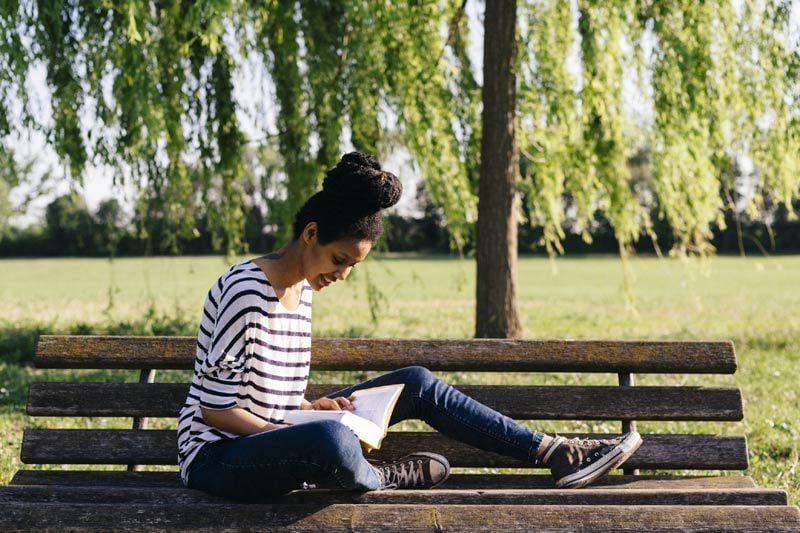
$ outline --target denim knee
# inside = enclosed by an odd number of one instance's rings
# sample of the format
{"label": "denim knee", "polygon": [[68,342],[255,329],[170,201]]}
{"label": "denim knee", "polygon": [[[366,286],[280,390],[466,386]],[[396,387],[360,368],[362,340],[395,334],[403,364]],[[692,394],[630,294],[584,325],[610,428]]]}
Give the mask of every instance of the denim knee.
{"label": "denim knee", "polygon": [[336,420],[319,420],[308,424],[310,444],[314,446],[316,450],[329,460],[337,464],[345,465],[350,461],[359,459],[363,457],[359,441],[353,430]]}
{"label": "denim knee", "polygon": [[405,385],[404,389],[404,393],[411,393],[415,395],[420,396],[422,392],[430,388],[438,379],[430,370],[422,366],[409,366],[400,369],[396,372],[403,374],[403,381]]}

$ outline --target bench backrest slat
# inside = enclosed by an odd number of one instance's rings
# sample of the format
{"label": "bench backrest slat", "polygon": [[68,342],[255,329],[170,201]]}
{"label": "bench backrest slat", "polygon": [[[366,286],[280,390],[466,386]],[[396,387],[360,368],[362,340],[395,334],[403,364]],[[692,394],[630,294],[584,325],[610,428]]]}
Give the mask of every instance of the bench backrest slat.
{"label": "bench backrest slat", "polygon": [[[484,339],[457,340],[381,339],[345,339],[315,338],[312,344],[312,362],[315,370],[388,370],[411,365],[421,365],[436,371],[516,371],[554,372],[565,371],[582,372],[695,373],[732,374],[737,368],[732,342],[720,341],[581,341]],[[193,368],[197,340],[193,337],[56,336],[41,336],[34,361],[38,368],[71,368],[182,369]]]}
{"label": "bench backrest slat", "polygon": [[[743,415],[741,395],[738,388],[678,387],[554,386],[459,385],[458,389],[473,398],[512,418],[524,420],[543,419],[566,420],[709,420],[730,421],[741,420]],[[40,382],[30,384],[27,414],[41,416],[177,417],[186,398],[189,386],[182,383],[73,383]],[[343,384],[311,384],[306,391],[306,398],[315,399],[344,388]]]}

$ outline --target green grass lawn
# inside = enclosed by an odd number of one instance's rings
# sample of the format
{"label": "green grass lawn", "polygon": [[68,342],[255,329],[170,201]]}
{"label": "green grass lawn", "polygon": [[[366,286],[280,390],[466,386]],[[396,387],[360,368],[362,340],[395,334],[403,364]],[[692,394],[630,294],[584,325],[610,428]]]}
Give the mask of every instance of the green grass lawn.
{"label": "green grass lawn", "polygon": [[[794,504],[800,503],[800,477],[798,473],[798,435],[800,431],[800,396],[797,391],[800,359],[800,256],[764,258],[715,258],[701,262],[642,258],[631,261],[633,306],[625,299],[621,261],[615,258],[520,259],[518,281],[519,302],[525,338],[664,339],[731,339],[736,343],[739,366],[736,376],[637,376],[637,384],[707,384],[742,386],[745,400],[745,422],[733,424],[697,423],[640,423],[640,431],[745,433],[748,437],[752,475],[760,486],[785,488]],[[19,444],[24,426],[73,427],[89,423],[96,426],[125,427],[130,420],[94,419],[38,419],[24,415],[27,386],[30,381],[76,379],[137,379],[131,372],[73,372],[34,370],[18,360],[28,354],[36,331],[193,334],[207,289],[228,266],[219,256],[114,260],[76,259],[0,260],[0,436],[0,484],[6,483],[19,466]],[[314,334],[318,336],[470,338],[474,325],[474,261],[443,258],[372,258],[355,269],[348,280],[314,295]],[[616,376],[498,374],[479,377],[481,382],[613,384]],[[591,421],[568,424],[536,423],[541,429],[581,431],[615,429],[612,423]],[[367,277],[380,288],[377,322],[373,322],[367,296]],[[455,372],[442,376],[452,383],[477,382],[477,377]],[[160,376],[160,380],[186,380],[186,373],[176,372]],[[365,376],[341,373],[335,378],[353,381]],[[312,373],[312,381],[321,382],[330,377]],[[158,427],[174,427],[171,420],[163,420]],[[406,428],[422,427],[408,422]]]}

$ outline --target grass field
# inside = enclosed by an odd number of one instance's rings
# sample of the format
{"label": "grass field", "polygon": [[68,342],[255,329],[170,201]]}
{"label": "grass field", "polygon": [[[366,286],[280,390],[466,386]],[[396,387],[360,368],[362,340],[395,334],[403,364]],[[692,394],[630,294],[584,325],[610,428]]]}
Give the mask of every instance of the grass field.
{"label": "grass field", "polygon": [[[518,289],[525,338],[668,339],[732,339],[736,344],[739,366],[736,376],[637,376],[638,385],[663,383],[738,385],[744,389],[745,421],[737,424],[693,423],[639,423],[643,431],[746,433],[749,441],[751,467],[748,472],[761,486],[788,489],[793,504],[800,504],[800,476],[798,472],[798,436],[800,432],[800,370],[800,256],[764,258],[716,258],[703,262],[642,258],[631,261],[633,306],[624,298],[622,268],[618,258],[520,259]],[[1,260],[0,303],[0,484],[7,483],[19,464],[19,444],[24,426],[73,427],[88,423],[67,418],[40,420],[24,415],[27,385],[35,380],[98,379],[136,380],[136,376],[125,372],[73,372],[32,370],[26,363],[37,332],[90,332],[194,334],[205,292],[228,264],[216,256],[114,260],[80,259]],[[314,335],[319,336],[352,336],[466,338],[472,335],[474,318],[474,265],[472,261],[439,257],[425,258],[373,257],[355,269],[349,280],[314,295]],[[614,384],[615,375],[538,375],[503,374],[484,376],[482,382]],[[570,424],[536,423],[541,429],[565,431],[613,430],[614,424],[590,421]],[[373,321],[367,298],[367,277],[380,288],[377,322]],[[95,426],[126,427],[130,420],[92,419]],[[441,375],[451,383],[468,382],[473,376],[457,373]],[[187,380],[186,372],[163,373],[158,380]],[[352,381],[366,376],[341,373],[335,378]],[[321,382],[330,377],[312,373],[312,381]],[[174,427],[171,420],[163,420],[158,427]],[[410,421],[405,428],[424,427]]]}

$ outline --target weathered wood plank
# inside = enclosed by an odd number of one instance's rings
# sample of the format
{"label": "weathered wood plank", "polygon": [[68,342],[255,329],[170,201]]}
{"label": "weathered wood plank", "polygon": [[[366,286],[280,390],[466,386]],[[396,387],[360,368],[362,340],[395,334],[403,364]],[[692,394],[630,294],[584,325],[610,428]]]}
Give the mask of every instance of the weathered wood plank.
{"label": "weathered wood plank", "polygon": [[800,515],[797,508],[786,506],[596,506],[546,505],[383,505],[373,504],[283,505],[257,504],[250,505],[212,504],[183,505],[166,503],[121,505],[44,503],[33,505],[9,502],[0,514],[0,528],[4,531],[23,531],[53,528],[87,531],[108,529],[110,518],[116,530],[191,531],[279,530],[372,531],[418,530],[445,531],[479,530],[492,531],[519,529],[590,529],[607,531],[680,530],[755,530],[800,528]]}
{"label": "weathered wood plank", "polygon": [[[176,464],[176,432],[171,430],[135,431],[131,430],[25,429],[20,457],[24,463],[123,464]],[[695,435],[659,435],[643,435],[643,445],[626,463],[626,468],[661,469],[745,469],[747,465],[746,440],[739,436]],[[436,432],[390,432],[381,449],[370,454],[369,458],[384,459],[399,457],[414,450],[425,450],[443,454],[454,467],[508,467],[531,468],[531,464],[475,448],[446,437]]]}
{"label": "weathered wood plank", "polygon": [[[89,470],[42,470],[23,469],[16,471],[8,485],[52,485],[75,486],[108,486],[131,487],[153,487],[174,488],[183,486],[178,472],[150,471],[111,471]],[[744,478],[746,476],[735,476]]]}
{"label": "weathered wood plank", "polygon": [[[312,344],[313,367],[318,370],[389,370],[411,365],[422,365],[432,370],[451,371],[547,371],[663,373],[670,372],[693,373],[735,373],[736,365],[733,343],[726,341],[625,341],[470,339],[356,339],[318,338]],[[33,363],[39,368],[148,368],[179,369],[192,368],[196,347],[195,337],[56,336],[41,336]]]}
{"label": "weathered wood plank", "polygon": [[[629,419],[646,420],[741,420],[743,416],[741,392],[736,388],[683,387],[545,386],[486,386],[458,385],[459,390],[496,410],[516,419],[609,420]],[[181,383],[78,383],[36,382],[30,384],[27,410],[28,414],[36,416],[114,416],[137,417],[176,417],[186,398],[189,385]],[[344,388],[343,384],[309,385],[306,398],[317,398]]]}
{"label": "weathered wood plank", "polygon": [[[18,470],[9,485],[52,485],[75,486],[150,487],[179,488],[183,487],[178,472],[147,471],[142,472],[83,470]],[[753,489],[755,485],[751,477],[741,475],[711,476],[640,475],[634,476],[608,475],[594,482],[591,486],[617,490],[639,489],[643,490],[676,489],[690,490],[703,489],[717,490],[728,489]],[[479,490],[490,489],[532,489],[555,488],[551,476],[538,474],[452,474],[442,488]]]}
{"label": "weathered wood plank", "polygon": [[[265,499],[263,503],[284,504],[338,504],[347,503],[372,504],[488,505],[787,505],[786,491],[771,489],[632,489],[624,490],[592,487],[580,491],[560,489],[513,489],[459,490],[453,489],[374,491],[363,492],[319,489],[295,491],[285,496]],[[0,504],[13,503],[48,503],[155,504],[165,502],[173,504],[223,503],[231,500],[206,493],[202,491],[183,488],[159,488],[47,486],[0,486]]]}

